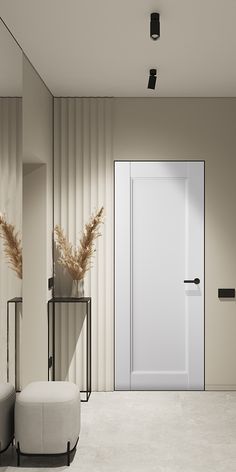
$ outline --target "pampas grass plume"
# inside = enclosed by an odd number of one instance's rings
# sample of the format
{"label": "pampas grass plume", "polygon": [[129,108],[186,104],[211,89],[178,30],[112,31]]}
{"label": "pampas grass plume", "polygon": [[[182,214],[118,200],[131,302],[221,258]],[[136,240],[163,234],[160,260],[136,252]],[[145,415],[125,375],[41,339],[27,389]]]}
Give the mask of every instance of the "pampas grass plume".
{"label": "pampas grass plume", "polygon": [[22,279],[22,251],[21,240],[18,233],[16,230],[14,225],[8,223],[4,215],[0,213],[0,236],[3,241],[3,246],[5,255],[8,262],[8,266],[15,272],[18,278]]}
{"label": "pampas grass plume", "polygon": [[95,239],[101,235],[99,232],[99,227],[103,220],[104,207],[101,207],[101,209],[92,215],[88,223],[86,224],[80,239],[80,247],[73,247],[71,243],[68,240],[62,228],[58,225],[55,226],[56,244],[60,254],[59,263],[67,269],[73,280],[83,280],[86,272],[91,268],[91,260],[95,250],[94,245]]}

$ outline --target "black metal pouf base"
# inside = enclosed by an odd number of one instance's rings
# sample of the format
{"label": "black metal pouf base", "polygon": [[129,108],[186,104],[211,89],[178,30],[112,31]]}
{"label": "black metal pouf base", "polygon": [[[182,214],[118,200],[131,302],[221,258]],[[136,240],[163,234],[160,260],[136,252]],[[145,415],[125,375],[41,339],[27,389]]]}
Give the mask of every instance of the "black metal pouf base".
{"label": "black metal pouf base", "polygon": [[17,444],[16,451],[17,453],[17,465],[19,468],[20,464],[20,460],[21,456],[38,457],[54,457],[67,456],[67,466],[70,466],[70,459],[71,455],[75,450],[77,446],[79,438],[78,438],[75,445],[73,449],[70,449],[70,441],[67,442],[67,449],[65,452],[59,453],[42,454],[32,453],[24,453],[20,450],[20,446],[18,441]]}

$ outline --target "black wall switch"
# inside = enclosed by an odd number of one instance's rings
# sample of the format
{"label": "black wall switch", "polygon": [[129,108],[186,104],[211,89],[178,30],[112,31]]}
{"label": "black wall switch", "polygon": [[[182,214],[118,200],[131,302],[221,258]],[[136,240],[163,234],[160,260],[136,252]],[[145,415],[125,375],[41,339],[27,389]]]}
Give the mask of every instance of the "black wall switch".
{"label": "black wall switch", "polygon": [[233,288],[222,288],[218,289],[218,298],[235,298],[235,289]]}
{"label": "black wall switch", "polygon": [[51,290],[52,289],[54,284],[53,281],[53,277],[49,277],[51,278],[48,278],[48,290]]}

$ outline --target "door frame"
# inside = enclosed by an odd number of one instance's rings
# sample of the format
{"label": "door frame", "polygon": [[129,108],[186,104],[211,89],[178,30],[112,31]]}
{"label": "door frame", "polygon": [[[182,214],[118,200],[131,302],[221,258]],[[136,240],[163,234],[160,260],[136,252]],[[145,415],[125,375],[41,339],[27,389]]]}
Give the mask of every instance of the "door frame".
{"label": "door frame", "polygon": [[[115,167],[116,163],[121,162],[142,162],[146,163],[150,162],[155,163],[168,162],[172,163],[199,162],[203,163],[203,223],[204,227],[203,234],[203,262],[204,282],[203,286],[204,288],[203,311],[203,325],[204,329],[203,338],[203,390],[200,391],[205,391],[205,384],[206,386],[205,377],[206,368],[205,365],[205,331],[206,333],[205,324],[205,287],[206,283],[205,278],[205,225],[206,221],[205,198],[205,187],[206,163],[205,159],[144,159],[146,160],[138,159],[115,159],[113,162],[113,229],[113,258],[114,274],[113,285],[114,297],[113,301],[114,319],[114,328],[113,332],[114,344],[114,363],[113,361],[114,369],[114,391],[121,391],[121,389],[116,389],[116,276],[115,278],[116,270],[116,244],[115,223],[116,219],[115,198],[115,192],[116,188],[115,181]],[[197,391],[191,389],[185,390],[177,390],[179,391]],[[165,391],[173,391],[175,390],[165,389]]]}

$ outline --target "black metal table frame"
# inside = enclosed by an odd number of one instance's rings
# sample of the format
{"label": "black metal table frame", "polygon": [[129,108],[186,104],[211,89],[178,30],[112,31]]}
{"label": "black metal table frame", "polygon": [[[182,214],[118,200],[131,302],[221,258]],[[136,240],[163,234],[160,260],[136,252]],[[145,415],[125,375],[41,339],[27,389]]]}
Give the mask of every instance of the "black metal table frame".
{"label": "black metal table frame", "polygon": [[[55,303],[86,303],[86,390],[83,390],[80,392],[85,394],[85,399],[81,399],[81,402],[87,402],[91,394],[91,297],[78,298],[66,297],[56,297],[49,300],[47,305],[48,325],[48,381],[50,378],[50,368],[52,368],[52,381],[55,381]],[[52,357],[51,359],[50,352],[50,305],[52,305]]]}
{"label": "black metal table frame", "polygon": [[18,304],[22,304],[22,298],[20,297],[16,297],[7,301],[7,382],[9,382],[9,305],[11,304],[15,304],[15,388],[17,392],[21,391],[17,388],[18,386],[18,382],[17,361],[17,340],[18,336],[17,327],[18,323],[17,316],[17,306]]}

